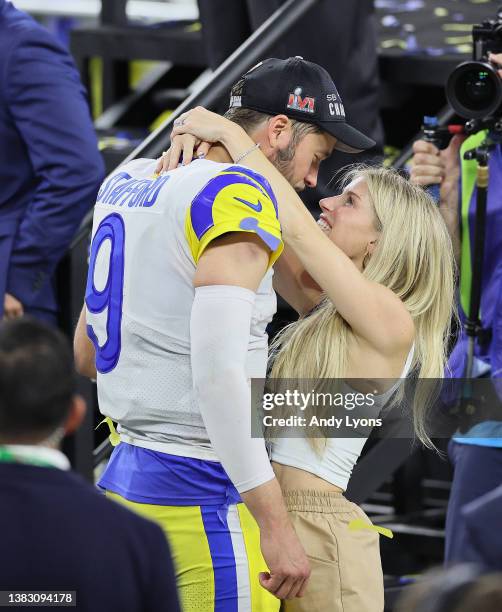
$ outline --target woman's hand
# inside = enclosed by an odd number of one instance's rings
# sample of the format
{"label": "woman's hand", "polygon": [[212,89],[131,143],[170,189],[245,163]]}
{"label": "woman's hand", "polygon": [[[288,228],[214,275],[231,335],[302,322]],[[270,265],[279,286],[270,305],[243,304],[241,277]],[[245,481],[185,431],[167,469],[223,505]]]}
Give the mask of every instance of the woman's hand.
{"label": "woman's hand", "polygon": [[201,141],[212,143],[224,142],[233,136],[236,130],[236,124],[223,117],[204,108],[199,106],[181,115],[174,123],[172,136],[183,134],[190,134]]}
{"label": "woman's hand", "polygon": [[226,148],[234,160],[247,148],[254,143],[242,128],[225,118],[202,107],[197,107],[179,116],[174,123],[171,135],[171,148],[160,158],[156,169],[157,173],[177,168],[181,155],[183,164],[189,163],[193,159],[194,153],[198,157],[204,157],[210,149],[211,144],[220,143]]}
{"label": "woman's hand", "polygon": [[172,136],[171,141],[171,147],[161,155],[158,161],[155,171],[158,175],[174,169],[179,165],[180,157],[182,165],[186,165],[190,163],[195,155],[199,159],[205,158],[211,146],[208,142],[202,142],[198,139],[190,134]]}

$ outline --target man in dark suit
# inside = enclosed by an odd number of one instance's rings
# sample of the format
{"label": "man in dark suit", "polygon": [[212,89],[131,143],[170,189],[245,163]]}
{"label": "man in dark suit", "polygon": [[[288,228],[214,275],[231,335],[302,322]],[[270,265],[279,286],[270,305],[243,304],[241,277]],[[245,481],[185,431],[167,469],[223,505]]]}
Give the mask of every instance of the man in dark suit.
{"label": "man in dark suit", "polygon": [[66,251],[84,215],[94,203],[96,194],[104,174],[104,166],[99,152],[84,90],[71,57],[46,30],[26,14],[15,9],[9,1],[0,0],[0,320],[4,311],[7,318],[19,317],[25,312],[55,324],[58,308],[53,279],[55,267]]}
{"label": "man in dark suit", "polygon": [[69,469],[68,459],[57,449],[62,437],[78,428],[85,412],[85,405],[82,399],[74,395],[75,386],[71,353],[65,338],[59,333],[34,320],[25,318],[0,324],[0,543],[0,591],[25,591],[76,592],[76,609],[87,612],[179,612],[173,567],[165,537],[160,527],[108,500]]}

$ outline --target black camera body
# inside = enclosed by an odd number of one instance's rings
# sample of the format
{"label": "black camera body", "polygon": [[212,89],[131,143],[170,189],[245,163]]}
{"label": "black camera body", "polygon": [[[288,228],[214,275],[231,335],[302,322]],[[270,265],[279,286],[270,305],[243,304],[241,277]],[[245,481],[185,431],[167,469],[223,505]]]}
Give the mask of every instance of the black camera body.
{"label": "black camera body", "polygon": [[450,105],[458,115],[469,120],[482,120],[485,125],[493,124],[498,130],[502,130],[502,80],[495,66],[488,61],[488,53],[502,53],[502,6],[498,11],[495,19],[486,20],[479,24],[473,26],[473,60],[464,62],[455,68],[448,78],[446,86],[446,95]]}
{"label": "black camera body", "polygon": [[502,53],[502,6],[498,11],[496,19],[484,20],[481,24],[473,26],[472,34],[473,36],[473,60],[482,61],[488,59],[488,53]]}

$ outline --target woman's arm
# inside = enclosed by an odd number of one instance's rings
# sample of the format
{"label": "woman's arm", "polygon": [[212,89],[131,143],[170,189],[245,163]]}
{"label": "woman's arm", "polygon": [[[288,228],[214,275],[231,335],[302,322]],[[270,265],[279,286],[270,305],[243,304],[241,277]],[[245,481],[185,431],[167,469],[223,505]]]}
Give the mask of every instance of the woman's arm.
{"label": "woman's arm", "polygon": [[[246,165],[259,172],[269,180],[279,205],[279,214],[285,242],[314,280],[326,293],[342,316],[356,333],[380,351],[394,352],[398,346],[409,347],[414,331],[411,317],[398,297],[386,287],[365,278],[346,254],[322,232],[292,187],[258,149],[246,156]],[[234,159],[253,146],[253,141],[239,126],[228,125],[221,141]]]}
{"label": "woman's arm", "polygon": [[283,252],[275,264],[274,269],[273,285],[276,292],[293,308],[301,315],[307,314],[311,310],[319,303],[322,298],[322,289],[306,271],[304,266],[289,246],[285,245]]}
{"label": "woman's arm", "polygon": [[188,113],[183,123],[175,127],[173,134],[191,133],[204,140],[221,142],[235,161],[247,151],[251,151],[245,156],[245,165],[262,174],[270,183],[279,205],[279,214],[284,240],[314,280],[330,298],[341,315],[358,335],[379,351],[392,353],[399,347],[409,347],[414,331],[411,317],[398,297],[387,288],[366,278],[344,252],[331,241],[320,229],[294,190],[285,179],[258,149],[251,150],[255,143],[239,126],[205,109],[197,108]]}

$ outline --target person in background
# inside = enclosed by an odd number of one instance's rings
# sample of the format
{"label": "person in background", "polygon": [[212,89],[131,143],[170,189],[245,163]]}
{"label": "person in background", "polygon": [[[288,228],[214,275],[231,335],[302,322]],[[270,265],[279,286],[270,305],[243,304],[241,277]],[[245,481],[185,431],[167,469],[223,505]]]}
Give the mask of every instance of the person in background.
{"label": "person in background", "polygon": [[179,612],[173,566],[166,540],[159,527],[108,500],[71,471],[67,457],[58,449],[63,437],[79,428],[86,410],[83,400],[76,395],[72,355],[68,342],[61,333],[42,323],[28,317],[0,324],[0,499],[0,522],[2,526],[0,566],[0,591],[76,591],[77,610],[88,612]]}
{"label": "person in background", "polygon": [[[415,142],[410,179],[412,183],[424,186],[435,184],[440,186],[439,209],[449,230],[460,271],[459,285],[461,318],[465,319],[469,304],[474,221],[476,212],[476,192],[475,183],[476,161],[466,161],[463,156],[464,152],[478,146],[486,136],[486,132],[480,132],[466,139],[462,136],[454,136],[447,149],[440,151],[432,143],[421,140]],[[464,434],[457,434],[450,440],[448,450],[454,473],[447,514],[445,544],[445,563],[469,561],[466,553],[470,548],[468,530],[463,511],[465,506],[496,488],[502,481],[502,414],[498,420],[486,420],[477,424]],[[481,297],[481,316],[482,332],[475,344],[473,377],[490,376],[496,385],[502,374],[502,200],[501,194],[502,178],[502,149],[499,141],[490,155],[486,229]],[[449,359],[450,377],[463,378],[467,353],[467,339],[463,329]],[[492,526],[487,523],[479,523],[478,528],[486,531],[485,541],[490,541]],[[502,67],[502,54],[492,55],[489,60]],[[476,515],[470,517],[470,530]]]}
{"label": "person in background", "polygon": [[16,318],[26,313],[54,324],[57,320],[58,305],[54,283],[55,267],[65,253],[86,212],[93,205],[98,188],[104,176],[104,166],[99,152],[84,90],[71,57],[46,29],[5,0],[0,0],[0,183],[2,187],[0,194],[0,318]]}
{"label": "person in background", "polygon": [[494,612],[502,609],[502,574],[489,574],[483,575],[481,568],[475,565],[464,564],[453,567],[447,570],[433,570],[427,573],[415,583],[405,588],[396,605],[395,612]]}

